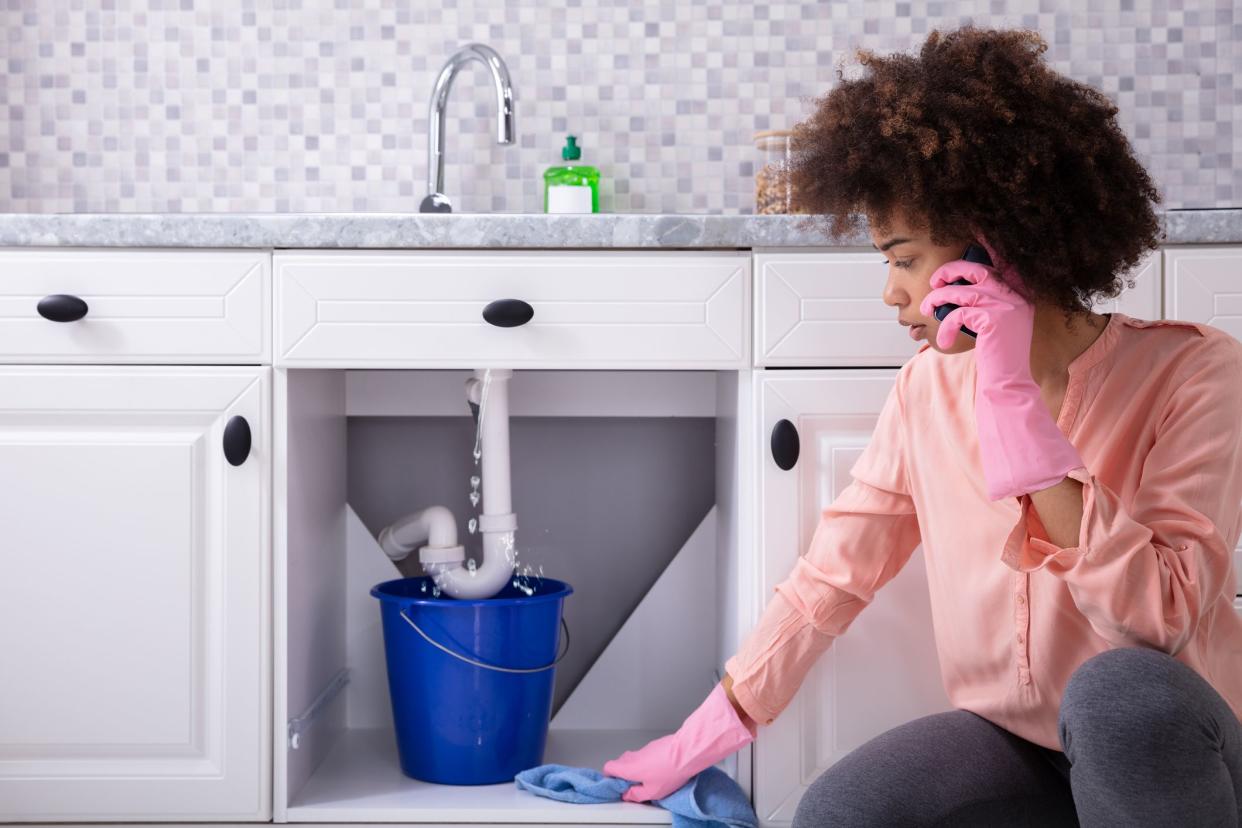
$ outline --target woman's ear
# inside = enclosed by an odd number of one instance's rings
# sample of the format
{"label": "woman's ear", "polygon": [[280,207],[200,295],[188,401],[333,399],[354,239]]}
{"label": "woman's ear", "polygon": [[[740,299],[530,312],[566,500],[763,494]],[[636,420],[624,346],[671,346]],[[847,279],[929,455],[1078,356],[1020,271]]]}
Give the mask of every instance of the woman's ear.
{"label": "woman's ear", "polygon": [[987,253],[992,262],[994,267],[998,270],[1005,270],[1001,259],[996,251],[988,241],[981,233],[976,235],[977,242]]}
{"label": "woman's ear", "polygon": [[998,253],[985,234],[979,227],[976,226],[971,228],[971,236],[974,240],[974,242],[984,249],[991,261],[992,265],[997,271],[1002,272],[1008,269],[1003,259]]}

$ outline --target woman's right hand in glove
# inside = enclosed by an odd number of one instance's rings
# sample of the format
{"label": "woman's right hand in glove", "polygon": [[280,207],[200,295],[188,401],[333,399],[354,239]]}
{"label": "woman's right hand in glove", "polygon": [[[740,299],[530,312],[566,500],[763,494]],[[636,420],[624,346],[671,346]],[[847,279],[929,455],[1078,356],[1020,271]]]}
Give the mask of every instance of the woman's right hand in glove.
{"label": "woman's right hand in glove", "polygon": [[627,751],[620,756],[605,763],[602,769],[604,774],[638,783],[626,790],[622,798],[628,801],[639,802],[662,799],[677,790],[697,774],[736,752],[754,739],[756,725],[748,720],[744,721],[732,704],[723,684],[718,683],[708,697],[685,721],[675,733],[656,739],[637,751]]}

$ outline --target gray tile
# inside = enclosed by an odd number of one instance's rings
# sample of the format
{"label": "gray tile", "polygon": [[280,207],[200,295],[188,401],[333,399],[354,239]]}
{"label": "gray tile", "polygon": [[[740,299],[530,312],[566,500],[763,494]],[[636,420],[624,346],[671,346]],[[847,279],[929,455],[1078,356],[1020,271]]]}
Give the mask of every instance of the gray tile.
{"label": "gray tile", "polygon": [[608,211],[753,212],[754,130],[789,127],[806,115],[814,99],[836,83],[836,68],[859,45],[882,52],[915,50],[930,31],[970,20],[981,26],[1025,26],[1043,34],[1053,68],[1103,90],[1119,106],[1119,122],[1165,195],[1164,209],[1242,205],[1242,130],[1232,128],[1242,111],[1242,22],[1234,0],[774,0],[758,4],[713,0],[448,0],[434,5],[386,0],[216,0],[109,0],[45,4],[11,0],[0,5],[0,210],[42,212],[107,211],[414,211],[425,187],[427,105],[434,74],[451,49],[472,39],[488,42],[506,58],[516,84],[519,140],[513,148],[494,145],[493,100],[484,73],[474,66],[457,78],[449,111],[448,185],[459,210],[537,210],[543,169],[558,162],[565,132],[582,135],[583,161],[603,170],[602,204]]}

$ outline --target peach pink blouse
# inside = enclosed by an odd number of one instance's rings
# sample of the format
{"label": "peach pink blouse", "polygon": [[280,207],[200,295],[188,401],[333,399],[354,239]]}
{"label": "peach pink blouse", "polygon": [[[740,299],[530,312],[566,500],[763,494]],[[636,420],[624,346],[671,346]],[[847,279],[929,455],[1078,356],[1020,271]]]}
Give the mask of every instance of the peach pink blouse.
{"label": "peach pink blouse", "polygon": [[1175,321],[1144,321],[1113,312],[1099,337],[1072,362],[1057,424],[1077,448],[1086,466],[1069,474],[1083,484],[1083,518],[1077,546],[1062,549],[1049,541],[1028,495],[991,502],[985,493],[973,416],[974,352],[944,355],[925,345],[901,368],[867,448],[851,469],[853,480],[823,512],[808,548],[772,596],[756,627],[726,664],[739,705],[757,722],[768,724],[786,707],[815,661],[907,561],[917,544],[923,544],[942,682],[954,707],[970,710],[1030,741],[1060,750],[1056,725],[1060,699],[1073,670],[1093,655],[1113,647],[1140,646],[1168,652],[1200,674],[1242,715],[1242,620],[1233,608],[1236,581],[1231,559],[1242,525],[1242,343],[1211,326]]}

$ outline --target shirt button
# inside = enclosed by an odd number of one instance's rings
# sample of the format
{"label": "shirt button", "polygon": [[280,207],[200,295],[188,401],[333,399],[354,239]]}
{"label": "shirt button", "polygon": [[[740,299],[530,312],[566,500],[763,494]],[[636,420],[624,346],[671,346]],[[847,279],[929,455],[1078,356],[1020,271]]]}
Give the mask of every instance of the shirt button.
{"label": "shirt button", "polygon": [[1025,600],[1023,595],[1019,594],[1016,597],[1016,602],[1020,605],[1024,604]]}
{"label": "shirt button", "polygon": [[1023,634],[1019,633],[1018,633],[1016,637],[1016,639],[1018,643],[1022,643],[1024,642],[1024,638]]}

